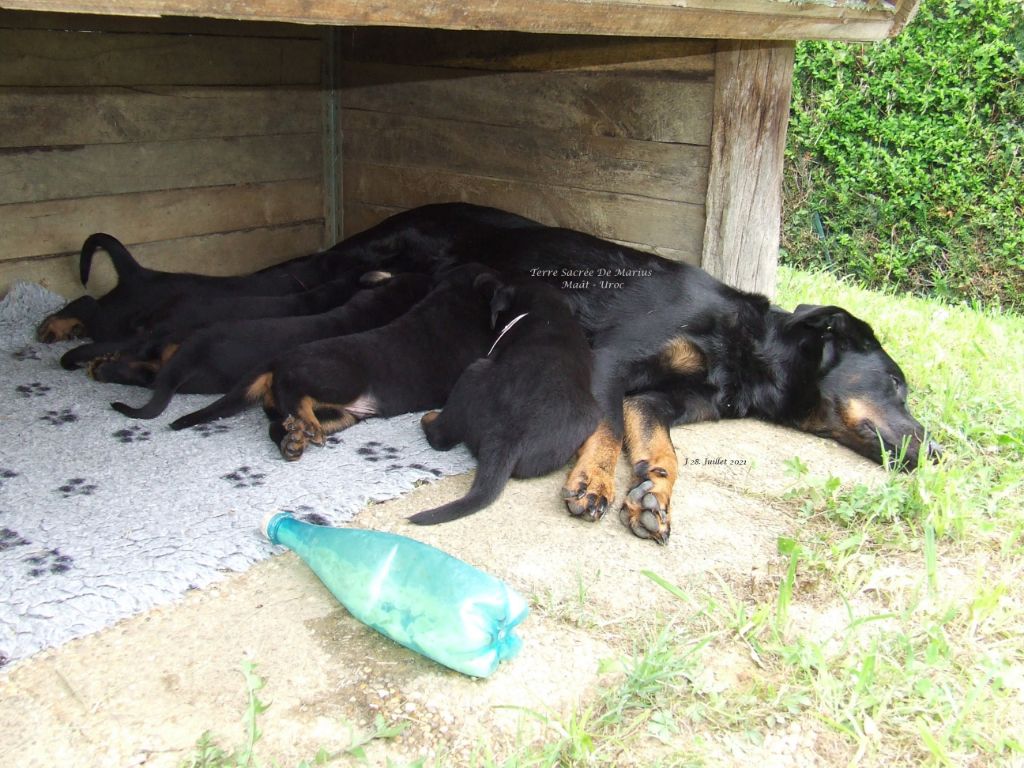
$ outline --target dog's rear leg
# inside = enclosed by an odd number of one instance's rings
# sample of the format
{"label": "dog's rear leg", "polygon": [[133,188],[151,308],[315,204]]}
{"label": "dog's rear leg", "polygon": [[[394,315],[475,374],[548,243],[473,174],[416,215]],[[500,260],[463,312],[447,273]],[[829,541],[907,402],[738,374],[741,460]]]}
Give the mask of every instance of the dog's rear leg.
{"label": "dog's rear leg", "polygon": [[98,311],[98,305],[96,299],[91,296],[81,296],[66,305],[60,310],[46,317],[39,325],[36,332],[36,338],[43,343],[50,343],[72,339],[88,335],[87,327],[89,323],[96,315]]}
{"label": "dog's rear leg", "polygon": [[[291,462],[300,459],[308,443],[320,446],[325,445],[327,435],[350,427],[359,421],[358,417],[343,407],[319,403],[310,397],[304,396],[300,400],[293,414],[289,414],[281,423],[278,442],[283,458]],[[322,423],[318,414],[329,414]],[[271,430],[272,438],[277,430]]]}
{"label": "dog's rear leg", "polygon": [[634,485],[627,494],[620,512],[620,520],[638,537],[651,539],[661,544],[667,544],[671,530],[670,500],[678,469],[676,453],[668,430],[672,420],[672,407],[664,397],[654,393],[627,398],[624,403],[625,446],[634,474]]}

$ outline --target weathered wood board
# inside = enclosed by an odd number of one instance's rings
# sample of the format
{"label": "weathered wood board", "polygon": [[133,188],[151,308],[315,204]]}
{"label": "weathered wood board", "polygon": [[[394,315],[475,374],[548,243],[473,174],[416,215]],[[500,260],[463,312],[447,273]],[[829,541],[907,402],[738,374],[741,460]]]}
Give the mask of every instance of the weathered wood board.
{"label": "weathered wood board", "polygon": [[688,40],[636,40],[392,29],[360,29],[343,31],[338,93],[343,188],[342,217],[345,234],[360,230],[388,214],[426,202],[453,199],[498,206],[552,224],[571,227],[700,263],[714,96],[714,43]]}
{"label": "weathered wood board", "polygon": [[[106,231],[122,240],[144,264],[212,273],[242,272],[321,248],[328,238],[324,188],[325,94],[324,86],[325,36],[314,28],[176,19],[167,21],[2,12],[0,16],[0,227],[5,247],[0,257],[0,294],[14,278],[37,280],[72,297],[82,292],[75,273],[76,254],[88,233]],[[112,284],[100,266],[89,292],[102,292]]]}

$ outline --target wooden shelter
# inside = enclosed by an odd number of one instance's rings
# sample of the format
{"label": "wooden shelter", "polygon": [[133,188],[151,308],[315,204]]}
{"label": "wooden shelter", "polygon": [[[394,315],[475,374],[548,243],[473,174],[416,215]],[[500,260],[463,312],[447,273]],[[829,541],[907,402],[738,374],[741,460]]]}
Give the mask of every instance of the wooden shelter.
{"label": "wooden shelter", "polygon": [[[782,168],[795,39],[880,40],[898,33],[914,13],[918,0],[537,0],[452,2],[327,0],[0,0],[0,293],[15,279],[32,279],[68,296],[78,295],[77,250],[88,233],[107,230],[125,242],[142,262],[158,268],[224,274],[249,270],[324,247],[399,210],[432,201],[463,200],[492,205],[695,263],[735,286],[772,293],[778,246]],[[110,272],[100,269],[89,290],[101,293],[113,283]]]}

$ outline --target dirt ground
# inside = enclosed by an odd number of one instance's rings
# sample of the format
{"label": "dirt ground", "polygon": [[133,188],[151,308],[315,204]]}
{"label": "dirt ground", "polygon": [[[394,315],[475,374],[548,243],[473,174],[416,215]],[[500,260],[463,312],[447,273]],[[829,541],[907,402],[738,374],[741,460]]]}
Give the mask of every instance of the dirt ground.
{"label": "dirt ground", "polygon": [[[468,488],[469,476],[451,477],[360,513],[356,525],[399,532],[429,542],[507,581],[529,599],[534,610],[518,631],[524,648],[487,680],[469,679],[405,650],[353,620],[294,555],[281,555],[171,604],[0,671],[0,752],[18,766],[174,766],[191,753],[199,735],[210,729],[226,747],[240,743],[246,695],[240,665],[249,659],[268,683],[259,696],[272,705],[261,717],[261,763],[293,766],[322,747],[333,751],[351,743],[350,728],[367,729],[379,713],[389,722],[409,722],[398,738],[376,741],[367,748],[369,765],[405,764],[423,756],[449,766],[473,765],[483,751],[499,754],[535,736],[538,721],[524,710],[559,716],[586,701],[603,682],[599,663],[622,652],[621,638],[676,600],[640,572],[648,569],[677,584],[692,586],[720,575],[736,582],[778,568],[777,536],[794,534],[797,524],[779,498],[791,484],[783,463],[798,455],[816,477],[833,474],[849,481],[872,481],[881,469],[830,442],[750,421],[679,427],[672,433],[683,467],[673,498],[673,534],[666,548],[635,538],[610,514],[596,526],[568,518],[559,499],[561,475],[510,484],[491,509],[445,526],[422,529],[405,524],[406,515],[457,497]],[[619,488],[625,490],[629,471],[621,465]],[[566,620],[583,612],[587,621]]]}

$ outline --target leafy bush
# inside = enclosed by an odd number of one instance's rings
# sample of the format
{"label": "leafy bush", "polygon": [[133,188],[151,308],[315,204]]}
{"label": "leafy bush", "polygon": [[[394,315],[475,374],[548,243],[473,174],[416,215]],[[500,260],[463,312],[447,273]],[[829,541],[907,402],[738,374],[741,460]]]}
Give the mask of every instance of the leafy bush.
{"label": "leafy bush", "polygon": [[783,261],[800,266],[820,266],[857,277],[872,286],[963,300],[996,300],[1019,311],[1024,306],[1024,4],[1021,0],[923,0],[917,19],[896,39],[869,45],[817,42],[797,45],[793,105],[787,153],[786,194],[783,233]]}

